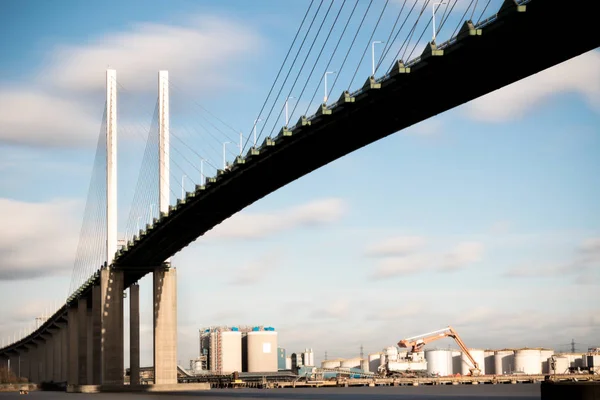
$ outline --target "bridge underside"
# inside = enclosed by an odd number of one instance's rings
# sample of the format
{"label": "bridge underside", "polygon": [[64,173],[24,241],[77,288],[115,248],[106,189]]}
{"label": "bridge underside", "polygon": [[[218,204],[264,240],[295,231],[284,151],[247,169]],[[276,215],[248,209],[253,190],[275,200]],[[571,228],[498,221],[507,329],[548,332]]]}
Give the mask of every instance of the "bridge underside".
{"label": "bridge underside", "polygon": [[[261,146],[259,154],[247,157],[245,163],[238,163],[231,170],[220,175],[216,181],[188,196],[185,202],[160,220],[131,246],[119,254],[113,266],[123,280],[112,280],[118,283],[117,294],[150,272],[155,272],[154,299],[174,297],[175,275],[159,267],[164,261],[232,215],[279,188],[351,152],[400,130],[600,46],[600,36],[595,31],[595,14],[582,11],[584,3],[570,4],[565,1],[531,0],[523,13],[512,7],[503,9],[496,20],[482,28],[481,35],[466,35],[443,49],[443,55],[424,54],[419,61],[413,64],[409,73],[395,73],[381,81],[381,88],[366,89],[357,94],[354,102],[340,102],[327,113],[311,118],[311,123],[291,128],[292,134],[275,138],[275,146]],[[74,342],[84,336],[75,333],[75,307],[85,302],[102,281],[103,271],[92,278],[56,313],[30,336],[0,351],[0,363],[15,364],[10,362],[11,357],[22,355],[33,379],[48,379],[50,370],[42,369],[42,358],[50,355],[50,340],[58,348],[52,336],[58,330],[69,329],[69,346],[64,335],[60,336],[61,354],[68,348],[69,358],[73,354]],[[176,301],[168,301],[172,308],[155,309],[155,343],[176,343]],[[163,347],[154,349],[165,361],[164,365],[176,363],[176,348]],[[98,302],[105,311],[108,301],[116,303],[108,309],[122,308],[122,299],[117,295]],[[106,347],[112,341],[113,353],[122,353],[121,338],[111,334],[115,339],[103,342]],[[164,379],[172,379],[170,369],[161,367],[156,371],[164,371]],[[94,317],[90,326],[93,332],[102,332],[104,328],[98,331]],[[123,365],[120,359],[105,365]],[[116,314],[112,319],[122,321],[122,315]],[[113,369],[103,367],[105,376]],[[78,373],[70,363],[69,372]],[[61,368],[60,376],[66,375],[66,368]],[[93,305],[93,315],[101,315]],[[91,343],[96,343],[97,335],[93,334]]]}
{"label": "bridge underside", "polygon": [[582,12],[580,7],[557,1],[533,0],[526,5],[526,12],[518,12],[515,7],[502,8],[497,20],[484,27],[481,35],[465,35],[456,42],[445,48],[442,56],[424,55],[411,69],[410,73],[400,73],[383,81],[380,89],[367,90],[357,96],[354,102],[332,107],[331,115],[322,115],[312,120],[312,124],[294,127],[292,136],[278,136],[275,146],[261,146],[260,154],[246,158],[246,162],[220,176],[216,182],[188,197],[186,202],[160,221],[117,259],[116,264],[127,271],[126,286],[140,278],[149,271],[148,266],[157,265],[226,219],[259,199],[310,172],[379,139],[600,46],[600,36],[594,31],[593,16]]}

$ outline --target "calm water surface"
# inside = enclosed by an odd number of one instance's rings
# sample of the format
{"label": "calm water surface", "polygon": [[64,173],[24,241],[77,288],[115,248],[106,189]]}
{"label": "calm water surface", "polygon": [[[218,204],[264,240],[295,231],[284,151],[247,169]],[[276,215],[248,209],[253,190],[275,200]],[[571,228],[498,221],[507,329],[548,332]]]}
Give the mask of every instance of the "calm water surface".
{"label": "calm water surface", "polygon": [[116,400],[129,398],[138,400],[181,399],[188,399],[195,396],[200,399],[233,400],[265,399],[276,400],[375,400],[479,400],[525,400],[540,399],[540,384],[519,384],[517,385],[444,386],[398,387],[381,387],[371,388],[367,387],[349,388],[321,388],[273,389],[269,390],[255,389],[216,389],[200,392],[157,393],[132,393],[70,394],[59,392],[32,392],[26,396],[15,393],[0,393],[0,400],[16,399],[47,400],[54,400],[67,398],[74,400]]}

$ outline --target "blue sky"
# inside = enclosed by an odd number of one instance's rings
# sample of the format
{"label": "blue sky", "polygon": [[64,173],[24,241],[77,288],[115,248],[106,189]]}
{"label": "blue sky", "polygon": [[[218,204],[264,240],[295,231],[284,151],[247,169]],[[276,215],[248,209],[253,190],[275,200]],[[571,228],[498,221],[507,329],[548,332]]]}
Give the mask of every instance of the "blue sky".
{"label": "blue sky", "polygon": [[[326,350],[331,358],[357,355],[361,343],[371,353],[406,337],[453,324],[471,347],[549,346],[556,348],[574,338],[583,347],[600,345],[600,264],[600,52],[593,51],[395,134],[332,163],[253,204],[175,256],[179,285],[179,358],[184,364],[197,353],[197,329],[210,324],[266,324],[278,328],[281,345],[294,352],[312,346],[319,362]],[[221,143],[237,135],[202,110],[202,106],[247,137],[310,1],[227,1],[115,2],[91,3],[65,0],[59,6],[33,1],[3,1],[0,34],[12,39],[0,42],[0,210],[3,226],[0,232],[0,339],[31,325],[35,317],[66,300],[104,105],[105,71],[108,65],[117,70],[119,85],[119,230],[124,236],[130,214],[132,197],[156,100],[157,70],[169,69],[171,84],[172,162],[172,202],[180,194],[183,174],[187,190],[200,181],[198,154],[206,158],[205,173],[210,176],[221,163]],[[371,72],[370,48],[358,64],[384,2],[376,0],[345,68],[339,69],[349,41],[343,41],[328,70],[339,70],[339,80],[329,98],[336,99],[349,84],[357,64],[359,72],[350,89],[357,89]],[[319,82],[340,31],[332,35],[291,120],[295,122],[307,107],[312,114],[323,93]],[[142,280],[142,364],[151,363],[151,277]],[[374,40],[386,40],[403,1],[390,1]],[[305,81],[340,2],[336,1],[313,50],[299,82]],[[437,37],[448,39],[469,2],[460,1]],[[278,100],[261,138],[284,123],[277,115],[290,88],[290,80]],[[344,22],[354,2],[348,1],[338,17]],[[384,64],[389,65],[401,43],[394,43]],[[431,35],[428,30],[415,50],[417,55]],[[352,22],[345,37],[351,38],[359,22]],[[493,13],[501,2],[493,1],[485,15]],[[229,162],[234,158],[235,146],[227,146]],[[299,98],[300,84],[290,93]]]}

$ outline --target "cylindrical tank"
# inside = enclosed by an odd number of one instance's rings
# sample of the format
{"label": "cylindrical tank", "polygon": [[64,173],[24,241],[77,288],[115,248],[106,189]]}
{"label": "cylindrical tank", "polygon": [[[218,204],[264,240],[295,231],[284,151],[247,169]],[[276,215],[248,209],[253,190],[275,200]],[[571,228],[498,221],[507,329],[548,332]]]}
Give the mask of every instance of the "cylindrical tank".
{"label": "cylindrical tank", "polygon": [[369,369],[370,372],[377,372],[380,365],[381,359],[381,354],[379,353],[373,353],[368,355]]}
{"label": "cylindrical tank", "polygon": [[292,368],[292,360],[291,356],[287,356],[289,357],[286,357],[286,370],[291,370]]}
{"label": "cylindrical tank", "polygon": [[361,366],[361,358],[355,358],[346,359],[342,361],[341,362],[341,367],[346,368],[360,368]]}
{"label": "cylindrical tank", "polygon": [[380,356],[380,366],[382,366],[386,364],[387,359],[387,355],[385,353],[381,353]]}
{"label": "cylindrical tank", "polygon": [[501,375],[502,374],[510,374],[515,371],[514,364],[514,350],[500,350],[495,352],[494,359],[494,366],[495,374]]}
{"label": "cylindrical tank", "polygon": [[550,374],[563,374],[568,373],[569,366],[570,362],[569,363],[569,358],[565,356],[554,356],[555,360],[555,364],[554,369],[552,368],[551,359],[548,359],[549,371]]}
{"label": "cylindrical tank", "polygon": [[324,368],[337,368],[341,366],[341,361],[338,359],[334,360],[325,360],[321,362],[321,367]]}
{"label": "cylindrical tank", "polygon": [[450,353],[452,353],[452,371],[453,375],[460,374],[462,374],[462,355],[461,351],[455,350],[454,350]]}
{"label": "cylindrical tank", "polygon": [[277,331],[252,331],[247,333],[247,358],[248,372],[277,372]]}
{"label": "cylindrical tank", "polygon": [[367,359],[362,359],[360,365],[361,363],[361,370],[364,372],[368,372],[370,371],[369,364],[369,360]]}
{"label": "cylindrical tank", "polygon": [[495,355],[495,351],[491,350],[485,350],[484,352],[485,368],[485,372],[487,375],[491,375],[495,374],[495,361],[494,357]]}
{"label": "cylindrical tank", "polygon": [[[222,374],[230,374],[236,371],[242,371],[242,341],[241,332],[237,331],[216,331],[211,333],[211,362],[210,369]],[[219,346],[217,344],[220,340],[220,353],[218,350]],[[275,360],[277,360],[276,353],[275,354]]]}
{"label": "cylindrical tank", "polygon": [[386,354],[388,360],[391,361],[396,361],[398,358],[398,348],[394,346],[390,346],[385,349],[384,350],[384,351]]}
{"label": "cylindrical tank", "polygon": [[453,374],[453,366],[452,351],[444,349],[434,349],[430,350],[425,350],[425,358],[427,362],[427,372],[434,375],[443,376],[448,376]]}
{"label": "cylindrical tank", "polygon": [[571,368],[583,367],[584,365],[583,361],[584,355],[579,353],[565,353],[561,355],[563,355],[568,357],[570,365]]}
{"label": "cylindrical tank", "polygon": [[310,358],[309,354],[308,349],[305,349],[302,356],[303,361],[303,365],[308,366],[310,365]]}
{"label": "cylindrical tank", "polygon": [[315,364],[314,357],[314,353],[312,348],[310,348],[309,351],[309,358],[310,366],[314,366]]}
{"label": "cylindrical tank", "polygon": [[515,350],[515,372],[521,372],[527,374],[542,374],[541,353],[540,349],[529,349],[525,348]]}
{"label": "cylindrical tank", "polygon": [[[469,351],[474,360],[477,362],[480,370],[480,375],[485,375],[485,361],[484,350],[480,349],[469,349]],[[470,369],[474,367],[466,354],[462,354],[462,358],[461,373],[463,375],[470,375]]]}
{"label": "cylindrical tank", "polygon": [[554,355],[554,350],[548,349],[541,349],[540,354],[541,361],[542,367],[542,373],[544,374],[548,374],[549,372],[549,361],[548,361],[551,356]]}

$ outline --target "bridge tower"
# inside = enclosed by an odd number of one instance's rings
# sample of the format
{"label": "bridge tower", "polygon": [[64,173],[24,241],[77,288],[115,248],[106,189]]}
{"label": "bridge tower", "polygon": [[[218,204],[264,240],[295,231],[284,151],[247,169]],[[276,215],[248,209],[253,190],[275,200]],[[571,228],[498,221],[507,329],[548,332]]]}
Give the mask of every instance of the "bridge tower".
{"label": "bridge tower", "polygon": [[[153,317],[154,339],[153,352],[155,373],[154,378],[155,384],[177,384],[177,305],[176,270],[172,266],[169,258],[160,266],[155,266],[153,273]],[[159,71],[158,81],[159,127],[159,207],[160,213],[168,213],[170,193],[169,186],[169,90],[168,71]]]}

